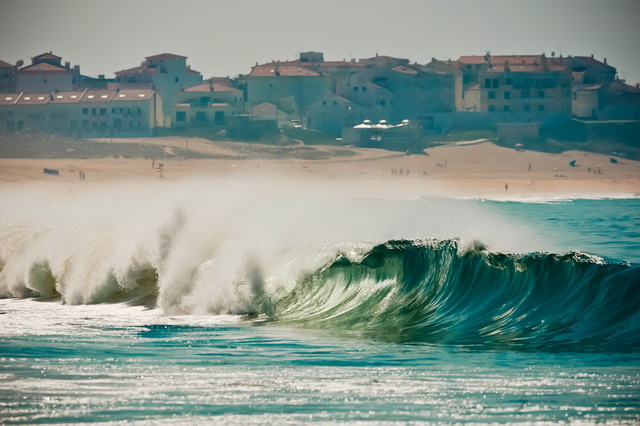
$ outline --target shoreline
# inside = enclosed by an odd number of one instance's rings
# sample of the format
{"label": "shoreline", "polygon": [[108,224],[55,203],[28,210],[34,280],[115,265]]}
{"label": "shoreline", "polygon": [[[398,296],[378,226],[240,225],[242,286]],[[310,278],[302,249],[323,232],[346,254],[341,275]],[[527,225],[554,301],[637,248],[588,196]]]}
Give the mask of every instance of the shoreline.
{"label": "shoreline", "polygon": [[[488,196],[563,195],[640,196],[640,162],[624,159],[612,164],[609,156],[578,151],[553,154],[500,147],[489,142],[443,146],[428,149],[425,154],[405,154],[375,149],[347,147],[312,147],[319,152],[325,151],[329,159],[278,158],[265,156],[261,152],[252,153],[250,144],[218,143],[194,139],[192,146],[223,154],[227,158],[185,159],[171,158],[162,160],[109,158],[69,159],[14,159],[0,158],[0,188],[46,183],[91,185],[97,183],[182,181],[187,180],[216,180],[234,178],[271,179],[301,181],[316,181],[324,185],[360,187],[374,193],[378,189],[421,195]],[[166,148],[181,142],[166,138],[150,138],[139,143],[152,143]],[[59,171],[58,176],[42,173],[45,168]],[[350,151],[348,156],[333,155],[337,150]],[[239,148],[233,157],[229,147]],[[80,182],[80,170],[87,178]],[[289,152],[294,152],[299,147],[288,147]],[[575,160],[576,167],[569,166]]]}

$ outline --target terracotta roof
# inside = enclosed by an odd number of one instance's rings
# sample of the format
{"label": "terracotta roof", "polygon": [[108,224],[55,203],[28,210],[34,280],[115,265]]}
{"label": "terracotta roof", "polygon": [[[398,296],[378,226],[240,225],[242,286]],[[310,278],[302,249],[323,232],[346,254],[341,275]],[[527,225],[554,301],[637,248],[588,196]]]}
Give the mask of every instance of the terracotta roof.
{"label": "terracotta roof", "polygon": [[511,64],[533,64],[536,62],[541,63],[541,55],[504,55],[490,56],[484,55],[482,56],[461,56],[458,60],[459,63],[472,65],[477,64],[482,64],[486,62],[487,58],[490,63],[495,65],[499,64],[503,64],[507,61]]}
{"label": "terracotta roof", "polygon": [[131,74],[151,74],[156,73],[158,72],[157,68],[150,68],[141,65],[136,67],[119,71],[115,72],[116,75]]}
{"label": "terracotta roof", "polygon": [[16,103],[19,98],[22,94],[21,93],[19,94],[0,94],[0,105],[11,105]]}
{"label": "terracotta roof", "polygon": [[0,68],[13,68],[14,66],[8,63],[1,60],[0,61]]}
{"label": "terracotta roof", "polygon": [[232,106],[228,103],[211,103],[210,106],[215,107],[229,107]]}
{"label": "terracotta roof", "polygon": [[146,100],[153,98],[154,91],[149,89],[119,89],[115,94],[111,100],[116,101]]}
{"label": "terracotta roof", "polygon": [[62,59],[62,57],[60,57],[51,53],[52,52],[47,52],[42,54],[41,54],[34,57],[31,59]]}
{"label": "terracotta roof", "polygon": [[272,77],[278,75],[287,77],[290,76],[319,76],[319,73],[307,67],[301,66],[295,63],[273,63],[269,64],[254,66],[250,75],[251,77],[263,77],[267,76]]}
{"label": "terracotta roof", "polygon": [[578,90],[598,90],[602,88],[602,85],[600,84],[596,84],[594,85],[585,85],[587,86],[576,85],[575,89],[576,88]]}
{"label": "terracotta roof", "polygon": [[113,99],[113,98],[116,93],[114,90],[90,90],[92,91],[87,91],[81,100],[83,102],[107,102]]}
{"label": "terracotta roof", "polygon": [[194,70],[189,67],[188,66],[186,72],[189,74],[202,74],[198,71]]}
{"label": "terracotta roof", "polygon": [[[549,64],[546,68],[540,64],[537,65],[525,64],[524,65],[516,63],[515,64],[509,63],[509,72],[544,72],[563,71],[567,69],[567,65],[555,65]],[[505,72],[505,64],[496,65],[492,63],[492,66],[485,71],[491,73],[500,73]]]}
{"label": "terracotta roof", "polygon": [[163,54],[159,54],[151,56],[146,57],[146,59],[187,59],[187,57],[173,54],[169,53],[161,53]]}
{"label": "terracotta roof", "polygon": [[72,71],[66,68],[50,64],[45,62],[42,62],[37,64],[28,66],[20,69],[20,72],[26,71],[27,72],[67,72],[71,73]]}
{"label": "terracotta roof", "polygon": [[21,96],[16,103],[17,105],[23,104],[27,105],[40,104],[45,104],[49,102],[51,94],[47,93],[26,93]]}
{"label": "terracotta roof", "polygon": [[53,94],[52,97],[51,103],[57,104],[68,103],[76,103],[80,101],[84,93],[84,92],[80,91],[78,92],[58,92]]}
{"label": "terracotta roof", "polygon": [[358,67],[360,68],[364,66],[362,63],[346,61],[323,61],[325,62],[320,62],[316,63],[318,67],[329,68],[339,68]]}
{"label": "terracotta roof", "polygon": [[403,66],[397,66],[393,68],[393,71],[400,72],[407,74],[417,74],[418,72],[417,70]]}
{"label": "terracotta roof", "polygon": [[184,90],[187,92],[240,92],[240,90],[234,88],[226,85],[220,84],[215,84],[204,83],[199,85],[190,87]]}

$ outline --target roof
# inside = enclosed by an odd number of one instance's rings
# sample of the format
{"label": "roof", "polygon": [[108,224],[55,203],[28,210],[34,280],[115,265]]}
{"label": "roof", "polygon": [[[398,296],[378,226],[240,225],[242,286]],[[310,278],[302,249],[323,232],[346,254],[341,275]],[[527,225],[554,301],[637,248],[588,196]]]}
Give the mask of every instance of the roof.
{"label": "roof", "polygon": [[57,92],[52,95],[51,103],[59,104],[68,103],[76,103],[80,101],[84,93],[84,92],[81,91],[77,92]]}
{"label": "roof", "polygon": [[136,67],[115,72],[116,75],[129,74],[150,74],[157,73],[159,69],[155,68],[149,68],[145,66],[141,65]]}
{"label": "roof", "polygon": [[169,53],[161,53],[163,54],[159,54],[151,56],[146,57],[145,59],[187,59],[187,57]]}
{"label": "roof", "polygon": [[67,72],[71,73],[72,71],[66,68],[57,66],[46,62],[39,63],[22,68],[18,71],[23,72]]}
{"label": "roof", "polygon": [[535,65],[527,64],[509,63],[508,69],[507,71],[506,67],[504,63],[499,65],[494,64],[485,71],[491,73],[501,73],[506,71],[513,72],[544,72],[563,71],[569,68],[565,65],[558,65],[548,64],[546,67],[541,64]]}
{"label": "roof", "polygon": [[125,101],[138,100],[148,100],[153,97],[154,91],[149,89],[121,89],[116,91],[116,92],[112,99],[114,101],[120,101],[127,100]]}
{"label": "roof", "polygon": [[113,90],[90,90],[92,91],[87,91],[81,100],[83,102],[107,102],[111,100],[114,96],[116,92]]}
{"label": "roof", "polygon": [[299,76],[319,76],[319,73],[307,67],[301,66],[296,63],[272,63],[270,64],[260,65],[253,67],[252,71],[250,74],[251,77],[272,77],[277,75],[286,77]]}
{"label": "roof", "polygon": [[0,94],[0,105],[11,105],[16,103],[19,98],[22,94],[21,93],[19,94]]}
{"label": "roof", "polygon": [[190,87],[184,90],[186,92],[241,92],[240,90],[226,85],[214,83],[212,84],[208,83],[204,83],[199,85]]}
{"label": "roof", "polygon": [[472,55],[473,56],[461,56],[457,61],[466,65],[482,64],[488,62],[495,65],[498,64],[503,64],[508,61],[511,64],[529,64],[540,63],[542,56],[540,55],[499,55],[495,56],[491,55],[476,56]]}
{"label": "roof", "polygon": [[25,93],[17,100],[16,104],[20,105],[21,104],[28,105],[41,104],[45,104],[49,102],[51,95],[48,93]]}
{"label": "roof", "polygon": [[393,71],[399,72],[407,74],[418,74],[418,71],[414,69],[403,66],[400,65],[393,68]]}
{"label": "roof", "polygon": [[8,63],[1,60],[0,61],[0,68],[13,68],[14,66]]}
{"label": "roof", "polygon": [[48,52],[41,54],[34,57],[31,59],[61,59],[63,58],[53,54],[51,53],[53,52]]}

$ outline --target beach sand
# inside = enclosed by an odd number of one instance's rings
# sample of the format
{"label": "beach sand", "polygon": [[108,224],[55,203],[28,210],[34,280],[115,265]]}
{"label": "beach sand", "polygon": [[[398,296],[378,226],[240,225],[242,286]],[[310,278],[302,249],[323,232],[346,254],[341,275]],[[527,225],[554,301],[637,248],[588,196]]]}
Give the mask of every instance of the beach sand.
{"label": "beach sand", "polygon": [[[66,184],[89,184],[121,181],[134,182],[194,179],[220,179],[236,176],[263,178],[311,179],[335,185],[385,192],[405,191],[417,195],[458,195],[462,196],[547,194],[581,196],[622,196],[640,193],[640,162],[624,159],[612,164],[610,156],[577,151],[553,154],[500,147],[488,142],[442,146],[428,149],[424,154],[407,154],[382,150],[348,147],[313,147],[314,152],[327,154],[321,159],[295,158],[296,146],[285,148],[291,152],[278,158],[258,145],[208,141],[190,137],[188,144],[190,150],[219,157],[203,159],[164,159],[153,162],[148,159],[102,158],[90,159],[0,159],[0,186],[5,187],[34,182],[46,182]],[[117,141],[160,145],[166,150],[186,147],[185,138],[142,138]],[[44,168],[60,171],[58,176],[43,173]],[[85,180],[80,181],[80,171],[84,172]]]}

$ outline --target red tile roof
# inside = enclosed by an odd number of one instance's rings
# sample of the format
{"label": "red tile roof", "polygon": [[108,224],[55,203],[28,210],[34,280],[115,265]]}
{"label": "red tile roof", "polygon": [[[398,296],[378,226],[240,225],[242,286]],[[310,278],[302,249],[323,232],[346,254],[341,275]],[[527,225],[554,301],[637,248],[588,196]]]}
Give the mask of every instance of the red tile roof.
{"label": "red tile roof", "polygon": [[141,74],[150,74],[157,73],[159,69],[155,68],[149,68],[145,66],[141,65],[136,67],[119,71],[115,72],[116,76],[120,75]]}
{"label": "red tile roof", "polygon": [[107,102],[113,99],[116,92],[113,90],[90,90],[92,91],[87,91],[81,100],[83,102]]}
{"label": "red tile roof", "polygon": [[53,94],[52,97],[51,103],[57,104],[68,103],[76,103],[80,101],[84,93],[84,92],[80,91],[75,92],[58,92]]}
{"label": "red tile roof", "polygon": [[11,105],[16,103],[18,99],[22,94],[0,94],[0,105]]}
{"label": "red tile roof", "polygon": [[187,57],[173,54],[169,53],[164,53],[160,54],[146,57],[146,59],[187,59]]}
{"label": "red tile roof", "polygon": [[532,64],[541,62],[541,55],[501,55],[493,56],[484,55],[482,56],[461,56],[457,61],[466,65],[482,64],[488,61],[492,64],[503,64],[507,61],[511,64]]}
{"label": "red tile roof", "polygon": [[417,70],[403,66],[397,66],[393,68],[393,71],[400,72],[408,74],[417,74],[418,72]]}
{"label": "red tile roof", "polygon": [[0,61],[0,68],[13,68],[14,66],[8,63],[1,60]]}
{"label": "red tile roof", "polygon": [[143,100],[147,100],[153,98],[154,91],[149,89],[119,89],[111,99],[113,101],[120,101]]}
{"label": "red tile roof", "polygon": [[286,77],[293,76],[319,76],[319,73],[307,67],[298,65],[297,63],[272,63],[270,64],[260,65],[253,67],[252,71],[250,74],[251,77],[263,77],[267,76],[272,77],[278,75]]}
{"label": "red tile roof", "polygon": [[72,71],[66,68],[50,64],[45,62],[42,62],[37,64],[28,66],[23,68],[18,71],[23,72],[67,72],[71,73]]}
{"label": "red tile roof", "polygon": [[51,95],[48,93],[26,93],[21,96],[16,103],[17,105],[23,104],[27,105],[40,104],[45,104],[49,102]]}
{"label": "red tile roof", "polygon": [[[567,65],[557,65],[549,64],[546,68],[541,64],[536,65],[528,64],[522,64],[514,63],[516,64],[509,63],[508,71],[513,72],[542,72],[563,71],[567,69]],[[506,64],[502,64],[498,65],[494,64],[485,71],[491,73],[500,73],[505,72]]]}
{"label": "red tile roof", "polygon": [[41,54],[34,57],[31,59],[62,59],[62,57],[60,57],[51,53],[52,52],[47,52],[42,54]]}
{"label": "red tile roof", "polygon": [[204,83],[199,85],[190,87],[184,90],[187,92],[240,92],[240,90],[226,85],[220,84],[215,84]]}

